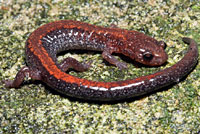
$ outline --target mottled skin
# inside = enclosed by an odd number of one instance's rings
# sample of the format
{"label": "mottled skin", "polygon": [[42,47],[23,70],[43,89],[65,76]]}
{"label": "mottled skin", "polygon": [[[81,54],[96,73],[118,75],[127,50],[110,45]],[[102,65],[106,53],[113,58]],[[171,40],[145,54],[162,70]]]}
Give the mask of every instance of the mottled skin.
{"label": "mottled skin", "polygon": [[28,75],[33,79],[40,80],[56,90],[66,95],[89,100],[108,101],[124,99],[141,95],[154,91],[178,81],[190,72],[192,68],[196,65],[198,57],[198,51],[196,43],[194,40],[187,38],[183,38],[183,41],[190,44],[188,51],[181,61],[171,67],[156,73],[130,80],[114,82],[96,82],[78,78],[65,73],[69,67],[79,71],[86,71],[90,66],[91,62],[87,63],[80,63],[75,59],[68,57],[62,63],[58,64],[56,57],[56,54],[62,51],[74,49],[84,49],[89,50],[102,51],[102,57],[110,63],[121,69],[127,68],[126,64],[119,61],[110,54],[115,53],[121,53],[140,63],[151,66],[156,66],[161,65],[167,61],[167,55],[164,50],[166,44],[162,41],[159,42],[154,39],[139,32],[120,29],[118,28],[108,28],[100,27],[77,21],[64,20],[62,21],[53,22],[42,26],[33,32],[27,40],[26,49],[26,61],[28,66],[23,67],[18,73],[14,81],[10,80],[4,80],[6,87],[19,87],[23,81],[25,76]]}

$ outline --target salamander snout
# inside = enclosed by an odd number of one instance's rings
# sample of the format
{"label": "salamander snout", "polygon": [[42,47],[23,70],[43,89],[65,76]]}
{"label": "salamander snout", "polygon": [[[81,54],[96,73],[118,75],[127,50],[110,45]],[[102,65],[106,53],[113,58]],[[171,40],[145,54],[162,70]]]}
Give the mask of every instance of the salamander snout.
{"label": "salamander snout", "polygon": [[147,62],[148,65],[153,66],[158,66],[163,64],[167,61],[168,57],[168,56],[164,50],[162,53],[155,53],[151,61],[149,61],[149,65]]}
{"label": "salamander snout", "polygon": [[143,45],[139,46],[139,50],[138,48],[136,52],[135,59],[136,61],[141,63],[145,65],[152,66],[158,66],[163,64],[167,61],[168,57],[168,56],[165,51],[166,44],[164,43],[166,42],[160,41],[156,43],[149,43],[149,41],[147,45]]}
{"label": "salamander snout", "polygon": [[151,66],[158,66],[163,64],[167,61],[168,57],[168,56],[165,51],[166,45],[167,44],[163,41],[158,41],[157,44],[151,44],[151,47],[147,48],[145,52],[143,54],[143,61],[145,62],[144,64]]}

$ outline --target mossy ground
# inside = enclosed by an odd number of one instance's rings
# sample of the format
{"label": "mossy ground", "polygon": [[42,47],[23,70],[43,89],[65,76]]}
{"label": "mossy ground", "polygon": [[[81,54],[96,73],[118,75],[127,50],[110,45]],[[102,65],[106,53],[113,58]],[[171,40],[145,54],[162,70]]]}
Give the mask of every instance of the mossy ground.
{"label": "mossy ground", "polygon": [[[101,0],[90,0],[86,1],[76,0],[72,1],[52,0],[38,0],[36,1],[13,0],[9,1],[0,1],[0,81],[6,79],[13,79],[20,68],[25,65],[25,57],[24,48],[26,40],[31,32],[43,24],[57,20],[66,19],[78,20],[97,25],[106,26],[114,24],[121,28],[140,31],[159,40],[164,40],[168,46],[166,50],[169,56],[168,64],[158,68],[135,67],[130,61],[128,68],[130,69],[121,71],[103,61],[100,53],[93,52],[79,53],[68,53],[57,58],[61,60],[69,55],[81,61],[86,61],[93,60],[92,66],[89,71],[81,73],[71,71],[70,74],[83,78],[100,81],[112,81],[123,80],[149,74],[170,66],[174,64],[181,59],[187,50],[187,46],[181,41],[181,37],[190,37],[196,40],[200,45],[200,2],[196,1],[180,0],[166,1],[162,0],[134,1],[133,2],[122,0],[109,0],[105,1]],[[97,133],[185,133],[200,133],[200,68],[199,63],[193,71],[185,80],[165,90],[139,98],[112,104],[100,104],[89,102],[83,102],[78,100],[74,100],[51,91],[41,83],[30,81],[22,86],[18,89],[6,89],[1,83],[0,88],[0,133]]]}

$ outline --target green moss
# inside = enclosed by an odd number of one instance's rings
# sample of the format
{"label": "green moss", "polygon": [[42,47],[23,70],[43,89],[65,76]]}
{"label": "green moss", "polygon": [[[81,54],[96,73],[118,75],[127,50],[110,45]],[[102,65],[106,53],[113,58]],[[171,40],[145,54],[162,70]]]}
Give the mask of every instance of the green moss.
{"label": "green moss", "polygon": [[[25,65],[25,59],[24,48],[26,40],[31,32],[43,24],[56,20],[65,19],[69,19],[82,21],[97,25],[106,26],[114,24],[121,28],[140,31],[159,40],[164,40],[168,46],[165,51],[169,54],[168,64],[157,68],[135,67],[132,62],[128,62],[118,55],[115,56],[123,62],[127,62],[129,69],[121,71],[117,68],[106,63],[102,58],[100,53],[93,52],[75,53],[73,52],[58,56],[59,61],[69,56],[74,57],[80,61],[93,61],[92,66],[88,71],[80,73],[71,70],[69,73],[78,77],[99,81],[116,81],[130,79],[138,77],[142,75],[147,75],[171,66],[181,59],[185,53],[188,46],[181,41],[181,37],[190,37],[195,39],[199,45],[200,39],[200,29],[199,2],[195,1],[186,1],[182,0],[176,1],[140,1],[140,2],[120,0],[121,1],[112,0],[102,1],[104,0],[94,1],[91,0],[85,1],[78,0],[74,1],[60,1],[58,0],[45,2],[39,1],[28,2],[20,1],[0,2],[0,81],[9,78],[14,78],[18,70]],[[121,102],[114,104],[98,104],[90,102],[84,102],[75,100],[52,91],[42,83],[34,81],[28,81],[18,89],[7,89],[0,83],[0,133],[77,133],[192,133],[198,133],[200,130],[199,106],[200,108],[200,67],[198,62],[197,67],[188,75],[186,79],[162,91],[126,102]]]}

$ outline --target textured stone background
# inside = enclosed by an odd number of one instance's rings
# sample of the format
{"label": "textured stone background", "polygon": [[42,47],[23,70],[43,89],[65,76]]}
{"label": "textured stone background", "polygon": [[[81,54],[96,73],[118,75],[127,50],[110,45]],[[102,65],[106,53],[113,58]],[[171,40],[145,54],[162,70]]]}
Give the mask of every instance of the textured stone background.
{"label": "textured stone background", "polygon": [[[67,1],[57,0],[37,0],[31,2],[28,0],[5,0],[0,2],[0,81],[8,78],[13,79],[20,68],[25,65],[25,54],[24,52],[25,42],[31,32],[42,25],[56,20],[67,19],[78,20],[97,25],[106,26],[114,24],[121,28],[140,31],[159,40],[164,40],[168,46],[166,50],[169,56],[168,64],[157,68],[135,67],[130,61],[128,70],[121,71],[103,61],[100,53],[93,52],[79,53],[75,52],[59,55],[58,59],[61,60],[66,57],[70,56],[74,57],[80,61],[86,61],[93,60],[92,66],[89,71],[78,73],[71,70],[70,74],[83,78],[100,81],[115,81],[128,79],[137,77],[142,75],[146,75],[171,66],[181,59],[187,50],[187,45],[181,41],[181,37],[190,37],[196,40],[200,45],[200,2],[197,0],[174,0],[170,1],[160,0],[138,0],[138,2],[134,2],[119,0],[109,0],[105,1],[101,0],[90,0],[86,1],[80,0]],[[194,71],[183,81],[173,86],[162,91],[126,101],[109,104],[101,103],[86,102],[66,97],[55,92],[41,83],[36,81],[28,81],[18,89],[7,89],[0,83],[0,133],[97,133],[175,133],[196,133],[200,132],[200,68],[199,63]]]}

